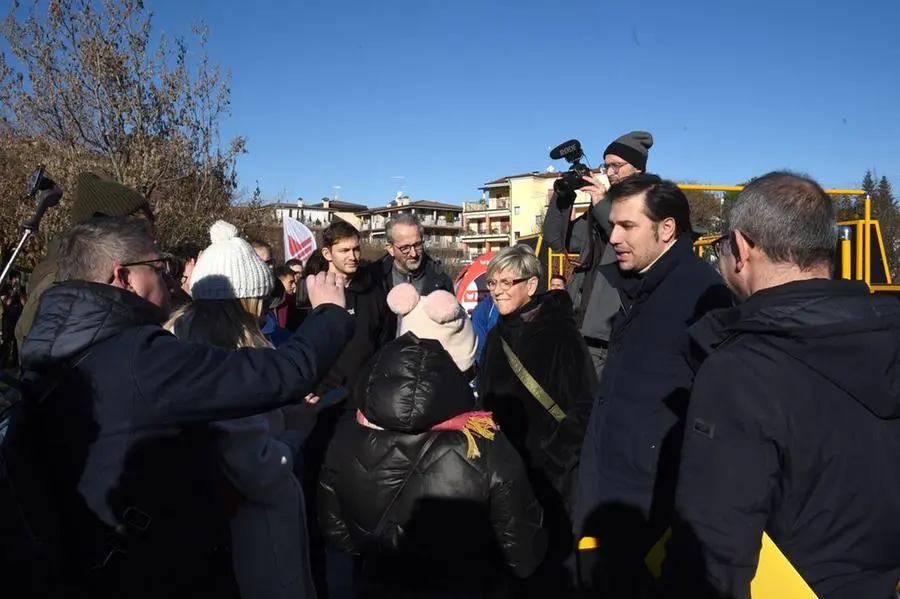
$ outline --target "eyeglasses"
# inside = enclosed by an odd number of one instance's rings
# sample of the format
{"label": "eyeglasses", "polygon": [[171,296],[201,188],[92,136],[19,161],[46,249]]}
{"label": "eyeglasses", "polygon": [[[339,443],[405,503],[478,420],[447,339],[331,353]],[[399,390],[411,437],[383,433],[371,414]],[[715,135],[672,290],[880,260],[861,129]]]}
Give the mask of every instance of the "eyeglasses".
{"label": "eyeglasses", "polygon": [[165,254],[161,254],[158,258],[154,259],[120,264],[121,267],[145,266],[149,266],[155,270],[157,274],[165,278],[170,278],[176,270],[175,257]]}
{"label": "eyeglasses", "polygon": [[605,171],[613,171],[617,172],[626,167],[629,163],[624,162],[620,163],[604,163],[603,167]]}
{"label": "eyeglasses", "polygon": [[424,246],[424,242],[420,241],[419,242],[412,244],[402,246],[398,246],[394,245],[393,247],[398,250],[405,255],[410,253],[411,249],[415,249],[417,253],[421,253]]}
{"label": "eyeglasses", "polygon": [[519,278],[511,280],[506,279],[498,281],[491,279],[487,279],[486,285],[489,290],[493,290],[499,287],[500,291],[507,291],[515,285],[528,281],[531,277],[527,277],[523,278]]}

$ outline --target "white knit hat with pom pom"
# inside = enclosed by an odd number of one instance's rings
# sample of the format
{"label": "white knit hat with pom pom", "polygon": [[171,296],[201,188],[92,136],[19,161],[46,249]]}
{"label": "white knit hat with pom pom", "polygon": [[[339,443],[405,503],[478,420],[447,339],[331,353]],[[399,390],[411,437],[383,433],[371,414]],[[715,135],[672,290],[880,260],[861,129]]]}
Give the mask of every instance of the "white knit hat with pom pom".
{"label": "white knit hat with pom pom", "polygon": [[400,316],[400,334],[411,331],[419,338],[439,341],[444,348],[450,355],[461,371],[467,371],[475,362],[477,339],[470,319],[463,308],[452,294],[443,290],[434,291],[424,297],[420,296],[411,284],[403,283],[392,288],[387,297],[387,302],[391,310]]}
{"label": "white knit hat with pom pom", "polygon": [[194,300],[211,300],[257,298],[264,298],[271,292],[273,285],[272,275],[268,267],[258,256],[250,244],[239,237],[237,228],[232,224],[219,220],[210,227],[211,245],[204,250],[198,258],[191,275],[190,292]]}

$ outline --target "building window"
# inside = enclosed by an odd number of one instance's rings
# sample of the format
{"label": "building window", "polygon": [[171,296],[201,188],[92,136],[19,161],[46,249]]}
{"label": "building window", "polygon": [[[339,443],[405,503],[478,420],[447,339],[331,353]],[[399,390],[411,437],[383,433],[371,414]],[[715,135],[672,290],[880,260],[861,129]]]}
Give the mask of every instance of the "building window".
{"label": "building window", "polygon": [[513,209],[513,214],[516,215],[520,215],[520,211],[521,207],[519,206],[515,206]]}

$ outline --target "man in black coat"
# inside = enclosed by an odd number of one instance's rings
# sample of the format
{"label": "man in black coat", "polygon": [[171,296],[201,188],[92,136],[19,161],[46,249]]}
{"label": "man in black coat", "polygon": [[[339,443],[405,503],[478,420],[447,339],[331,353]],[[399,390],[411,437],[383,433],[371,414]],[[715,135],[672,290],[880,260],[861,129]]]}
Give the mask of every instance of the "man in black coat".
{"label": "man in black coat", "polygon": [[42,295],[33,325],[22,349],[23,380],[29,399],[51,394],[29,410],[40,421],[41,447],[59,511],[66,566],[82,596],[119,598],[228,596],[217,587],[216,561],[226,524],[223,498],[207,423],[262,413],[303,399],[332,364],[353,332],[353,321],[344,308],[344,293],[341,280],[325,273],[308,283],[314,310],[299,331],[277,349],[230,350],[180,341],[160,326],[168,316],[170,261],[158,252],[146,221],[110,216],[76,225],[60,240],[59,282]]}
{"label": "man in black coat", "polygon": [[730,294],[715,270],[693,253],[689,205],[685,196],[674,183],[649,174],[636,174],[611,187],[606,199],[610,204],[611,242],[618,264],[605,267],[604,274],[619,292],[622,308],[614,320],[608,357],[583,446],[575,522],[576,530],[582,536],[598,538],[602,552],[608,550],[617,565],[606,573],[629,577],[629,565],[641,571],[644,555],[669,527],[683,420],[694,375],[687,359],[687,328],[712,309],[730,305]]}
{"label": "man in black coat", "polygon": [[778,171],[755,180],[735,199],[729,219],[729,233],[719,242],[721,269],[730,287],[747,301],[733,309],[713,312],[689,331],[702,358],[690,402],[676,501],[679,518],[667,550],[663,581],[671,596],[749,598],[764,530],[819,598],[891,597],[900,575],[900,478],[896,474],[900,453],[900,310],[897,299],[871,294],[864,283],[831,279],[838,240],[833,202],[812,179]]}

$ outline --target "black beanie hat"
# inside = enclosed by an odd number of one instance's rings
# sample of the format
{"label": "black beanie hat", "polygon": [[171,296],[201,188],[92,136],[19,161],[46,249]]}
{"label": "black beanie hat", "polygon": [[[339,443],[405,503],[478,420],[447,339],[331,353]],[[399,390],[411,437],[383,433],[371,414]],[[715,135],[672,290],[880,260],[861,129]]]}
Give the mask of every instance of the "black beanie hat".
{"label": "black beanie hat", "polygon": [[96,215],[115,216],[126,216],[134,213],[143,207],[149,209],[149,203],[143,195],[133,189],[115,181],[101,178],[94,173],[82,172],[77,176],[71,211],[71,219],[73,224],[81,224]]}
{"label": "black beanie hat", "polygon": [[653,136],[649,132],[641,131],[632,131],[620,137],[610,144],[604,152],[604,156],[612,154],[621,158],[630,164],[639,171],[645,171],[649,150],[653,144]]}

